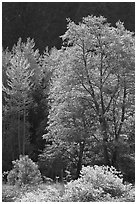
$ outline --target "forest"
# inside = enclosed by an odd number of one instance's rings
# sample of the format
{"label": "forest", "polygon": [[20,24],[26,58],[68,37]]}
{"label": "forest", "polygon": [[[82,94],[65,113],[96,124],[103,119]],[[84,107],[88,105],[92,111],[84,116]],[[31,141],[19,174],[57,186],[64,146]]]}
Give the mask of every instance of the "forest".
{"label": "forest", "polygon": [[[34,184],[44,182],[52,182],[52,185],[58,185],[58,187],[51,188],[49,184],[46,192],[40,189],[41,196],[36,198],[28,193],[20,198],[21,202],[32,201],[70,201],[134,201],[135,167],[135,61],[135,37],[134,33],[126,29],[123,23],[119,21],[113,26],[102,16],[98,17],[90,15],[82,18],[81,22],[76,23],[67,17],[67,28],[65,33],[60,36],[62,43],[60,50],[55,47],[50,48],[46,47],[42,54],[36,46],[34,39],[28,38],[24,42],[20,37],[15,45],[10,49],[7,48],[2,51],[2,160],[2,168],[3,174],[8,171],[6,180],[11,186],[17,184],[21,186],[30,182],[35,178]],[[31,174],[33,168],[35,175]]]}

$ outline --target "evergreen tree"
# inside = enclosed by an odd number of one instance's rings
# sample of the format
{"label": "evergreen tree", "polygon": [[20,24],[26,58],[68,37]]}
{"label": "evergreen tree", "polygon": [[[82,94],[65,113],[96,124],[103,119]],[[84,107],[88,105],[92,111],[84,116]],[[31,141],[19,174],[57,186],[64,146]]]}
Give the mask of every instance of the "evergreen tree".
{"label": "evergreen tree", "polygon": [[[16,50],[16,53],[12,54],[11,60],[10,61],[11,65],[7,68],[6,74],[8,79],[8,87],[3,87],[3,91],[5,91],[7,95],[6,99],[9,110],[11,114],[11,120],[17,119],[16,120],[18,121],[16,126],[18,130],[18,154],[25,154],[25,149],[26,133],[27,123],[26,119],[28,106],[31,101],[29,94],[30,89],[32,86],[32,82],[31,84],[30,79],[33,75],[33,69],[31,72],[29,69],[29,65],[23,54],[20,50]],[[23,130],[21,130],[21,121],[23,124]]]}

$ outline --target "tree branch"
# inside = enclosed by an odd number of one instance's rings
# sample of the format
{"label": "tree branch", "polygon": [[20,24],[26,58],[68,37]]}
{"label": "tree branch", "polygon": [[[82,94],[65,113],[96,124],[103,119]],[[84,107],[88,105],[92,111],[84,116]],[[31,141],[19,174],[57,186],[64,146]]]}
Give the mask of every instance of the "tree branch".
{"label": "tree branch", "polygon": [[86,75],[91,91],[91,95],[93,99],[97,112],[99,113],[99,106],[96,100],[94,90],[92,86],[92,84],[90,80],[89,74],[87,68],[87,63],[85,57],[84,45],[84,41],[83,43],[83,57],[84,65],[86,73]]}

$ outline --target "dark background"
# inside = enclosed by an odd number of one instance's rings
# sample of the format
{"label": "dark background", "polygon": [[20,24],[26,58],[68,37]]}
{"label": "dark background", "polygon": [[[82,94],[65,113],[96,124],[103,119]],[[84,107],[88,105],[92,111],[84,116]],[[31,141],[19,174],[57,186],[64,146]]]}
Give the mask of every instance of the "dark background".
{"label": "dark background", "polygon": [[122,21],[127,29],[131,31],[135,31],[135,3],[133,2],[88,2],[39,2],[41,3],[35,2],[3,2],[2,5],[2,38],[3,48],[9,47],[10,50],[17,41],[20,36],[24,42],[27,37],[34,38],[37,48],[42,52],[47,45],[50,48],[54,46],[60,49],[61,45],[61,40],[59,36],[65,33],[67,23],[65,18],[70,17],[73,21],[77,22],[81,21],[82,17],[85,17],[92,14],[97,16],[102,15],[107,18],[110,23],[114,26],[118,20]]}

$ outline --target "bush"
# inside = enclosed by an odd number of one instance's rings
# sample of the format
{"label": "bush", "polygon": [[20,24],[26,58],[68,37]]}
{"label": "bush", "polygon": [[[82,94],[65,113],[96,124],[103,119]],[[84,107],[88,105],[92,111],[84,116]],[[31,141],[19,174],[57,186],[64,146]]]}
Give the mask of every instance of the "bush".
{"label": "bush", "polygon": [[5,202],[14,202],[16,198],[20,195],[20,192],[16,186],[13,187],[13,186],[3,184],[2,187],[2,201]]}
{"label": "bush", "polygon": [[94,189],[92,184],[91,183],[83,184],[81,183],[81,179],[77,179],[79,180],[69,182],[66,186],[65,190],[65,194],[63,196],[60,201],[67,202],[89,202],[98,201],[102,193],[102,189],[101,188],[97,189]]}
{"label": "bush", "polygon": [[6,184],[7,180],[7,176],[9,172],[10,171],[4,171],[2,174],[2,182]]}
{"label": "bush", "polygon": [[77,202],[82,202],[87,201],[85,202],[94,201],[112,201],[119,198],[124,197],[125,194],[128,195],[125,193],[131,190],[131,185],[125,185],[122,183],[123,179],[118,177],[116,174],[120,174],[117,172],[115,168],[111,167],[111,168],[103,166],[97,166],[91,167],[87,166],[89,167],[83,167],[81,172],[81,176],[78,180],[69,182],[66,186],[66,188],[64,196],[62,197],[62,201],[66,201],[65,202],[69,201],[74,202],[79,201]]}
{"label": "bush", "polygon": [[119,199],[116,201],[121,202],[135,202],[135,188],[134,187],[132,188],[128,191],[126,191],[124,195]]}
{"label": "bush", "polygon": [[[98,188],[102,188],[105,194],[109,193],[112,197],[119,196],[120,196],[124,193],[126,189],[125,185],[123,185],[123,181],[122,174],[121,176],[119,171],[118,173],[114,167],[99,166],[95,166],[93,167],[83,167],[82,171],[81,172],[81,178],[82,182],[87,183],[87,182],[89,183],[91,182],[93,186],[93,188],[98,189]],[[119,176],[119,177],[117,176],[118,174]]]}
{"label": "bush", "polygon": [[50,186],[46,186],[46,189],[42,189],[38,188],[39,189],[29,192],[25,193],[20,200],[20,202],[59,202],[60,200],[60,191],[59,193],[58,189],[55,188],[53,184]]}
{"label": "bush", "polygon": [[123,179],[118,177],[117,174],[120,174],[113,167],[97,166],[91,167],[87,166],[89,167],[83,167],[81,173],[81,177],[75,181],[71,181],[64,186],[63,184],[59,183],[58,184],[46,185],[43,184],[43,186],[39,185],[37,189],[30,192],[26,192],[19,201],[23,202],[123,202],[127,201],[130,202],[134,202],[135,200],[135,190],[130,183],[129,185],[123,185]]}
{"label": "bush", "polygon": [[14,161],[12,162],[14,166],[12,170],[9,173],[7,177],[8,183],[12,185],[18,185],[20,186],[29,184],[30,185],[36,185],[42,182],[41,174],[39,170],[38,169],[38,165],[37,165],[26,155],[24,156],[20,156],[19,160]]}
{"label": "bush", "polygon": [[3,184],[2,187],[2,201],[5,202],[19,202],[20,200],[23,196],[23,195],[32,191],[36,191],[38,188],[37,184],[36,186],[32,185],[34,186],[26,185],[20,186],[20,187],[15,185],[13,186],[7,184]]}

